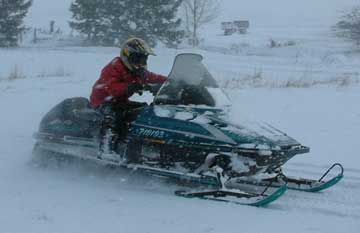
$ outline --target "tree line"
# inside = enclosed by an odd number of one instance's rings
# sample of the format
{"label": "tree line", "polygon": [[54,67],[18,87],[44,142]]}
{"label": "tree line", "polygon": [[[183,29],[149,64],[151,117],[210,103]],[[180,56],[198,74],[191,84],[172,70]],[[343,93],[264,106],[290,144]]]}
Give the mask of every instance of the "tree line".
{"label": "tree line", "polygon": [[218,0],[138,0],[75,0],[71,5],[70,9],[73,15],[70,27],[86,35],[88,43],[92,45],[116,45],[120,42],[125,40],[131,36],[135,36],[143,38],[151,45],[155,45],[157,41],[161,41],[169,47],[174,47],[187,38],[189,43],[194,46],[199,45],[199,40],[198,29],[215,19],[219,14],[220,4]]}
{"label": "tree line", "polygon": [[[69,8],[72,13],[72,19],[68,22],[71,28],[86,36],[85,45],[91,45],[110,46],[117,45],[131,36],[140,37],[148,41],[153,47],[159,40],[170,47],[175,47],[185,39],[193,46],[199,45],[199,29],[205,24],[211,21],[218,16],[220,7],[219,0],[109,0],[73,0]],[[18,46],[19,36],[25,31],[24,20],[32,4],[33,0],[0,0],[0,47],[13,47]],[[353,41],[356,45],[360,45],[360,6],[356,6],[343,14],[339,21],[333,28],[338,36]]]}
{"label": "tree line", "polygon": [[[174,47],[187,38],[189,43],[194,46],[198,45],[199,41],[198,29],[218,16],[219,0],[120,0],[73,0],[69,8],[72,13],[72,18],[69,22],[69,26],[73,29],[86,36],[85,45],[97,45],[110,46],[117,45],[131,36],[136,36],[145,39],[149,44],[154,46],[158,40],[170,47]],[[23,21],[31,5],[33,0],[0,0],[0,47],[12,47],[17,46],[19,37],[25,29]],[[185,20],[183,21],[180,16],[182,14]]]}

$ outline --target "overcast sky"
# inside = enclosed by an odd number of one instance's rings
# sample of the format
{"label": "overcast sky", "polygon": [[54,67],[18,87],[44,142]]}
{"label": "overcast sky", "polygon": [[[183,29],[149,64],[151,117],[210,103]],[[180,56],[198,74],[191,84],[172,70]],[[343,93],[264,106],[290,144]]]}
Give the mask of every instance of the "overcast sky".
{"label": "overcast sky", "polygon": [[[360,0],[270,0],[222,0],[222,14],[215,23],[226,20],[247,19],[251,21],[252,25],[257,26],[299,26],[303,25],[308,26],[329,26],[335,23],[342,11],[351,7],[357,4],[360,5]],[[71,18],[71,13],[69,7],[72,0],[35,0],[26,20],[27,26],[48,27],[50,20],[55,20],[58,26],[67,32],[68,28],[68,22]]]}

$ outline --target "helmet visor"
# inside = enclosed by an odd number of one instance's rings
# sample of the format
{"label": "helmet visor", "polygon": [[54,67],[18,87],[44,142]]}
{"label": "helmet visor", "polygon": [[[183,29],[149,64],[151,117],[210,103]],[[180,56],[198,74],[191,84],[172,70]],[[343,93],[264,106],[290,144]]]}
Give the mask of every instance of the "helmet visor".
{"label": "helmet visor", "polygon": [[128,62],[132,65],[136,67],[145,67],[147,64],[148,55],[137,53],[133,53],[129,55]]}

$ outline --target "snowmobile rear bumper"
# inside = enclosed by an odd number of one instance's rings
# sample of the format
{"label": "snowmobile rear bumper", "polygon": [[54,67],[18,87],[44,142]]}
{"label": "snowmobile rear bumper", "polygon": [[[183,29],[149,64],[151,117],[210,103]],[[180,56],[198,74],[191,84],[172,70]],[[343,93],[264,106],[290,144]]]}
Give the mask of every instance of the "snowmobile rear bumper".
{"label": "snowmobile rear bumper", "polygon": [[33,134],[33,137],[38,140],[41,141],[56,143],[60,143],[74,145],[79,145],[89,147],[98,147],[98,144],[94,139],[90,138],[77,137],[67,136],[60,136],[48,133],[38,132]]}

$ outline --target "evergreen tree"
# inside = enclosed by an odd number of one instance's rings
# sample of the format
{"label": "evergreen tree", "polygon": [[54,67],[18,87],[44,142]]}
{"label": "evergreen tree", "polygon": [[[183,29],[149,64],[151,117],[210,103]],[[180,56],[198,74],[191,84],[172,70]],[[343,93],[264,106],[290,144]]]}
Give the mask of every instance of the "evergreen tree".
{"label": "evergreen tree", "polygon": [[126,36],[129,32],[128,26],[128,13],[129,9],[127,7],[129,0],[107,0],[106,6],[104,6],[106,14],[106,19],[108,26],[105,35],[104,33],[103,44],[106,45],[120,45],[121,42],[127,39]]}
{"label": "evergreen tree", "polygon": [[147,41],[150,45],[155,45],[157,40],[161,40],[168,45],[175,45],[180,42],[184,34],[179,28],[181,23],[180,19],[176,17],[177,11],[181,4],[182,0],[139,0],[135,1],[131,0],[75,0],[70,9],[73,13],[73,17],[74,21],[70,23],[71,27],[79,31],[88,35],[88,39],[103,45],[118,45],[127,39],[132,36],[140,37]]}
{"label": "evergreen tree", "polygon": [[25,28],[23,24],[23,20],[27,13],[29,8],[32,4],[32,0],[0,0],[0,47],[13,47],[18,45],[18,38],[19,34],[23,32]]}
{"label": "evergreen tree", "polygon": [[351,9],[351,10],[347,12],[341,17],[341,21],[340,21],[335,25],[334,29],[336,33],[337,36],[347,39],[351,41],[355,42],[356,45],[360,46],[360,6],[356,6]]}
{"label": "evergreen tree", "polygon": [[112,23],[116,22],[116,24],[112,24],[111,28],[120,32],[118,37],[122,42],[131,36],[136,36],[142,38],[151,45],[154,46],[157,40],[162,41],[169,46],[174,46],[180,42],[184,35],[184,31],[180,30],[179,28],[181,24],[181,19],[177,18],[177,13],[182,1],[176,0],[154,0],[150,1],[146,0],[139,0],[135,2],[131,0],[123,1],[126,7],[121,11],[122,15],[118,18],[120,22],[112,21]]}
{"label": "evergreen tree", "polygon": [[87,35],[87,39],[89,43],[95,45],[100,44],[102,40],[107,29],[108,24],[104,23],[105,17],[104,4],[108,2],[107,0],[76,0],[71,3],[70,10],[72,12],[73,16],[72,15],[73,20],[69,22],[70,27],[86,35]]}

